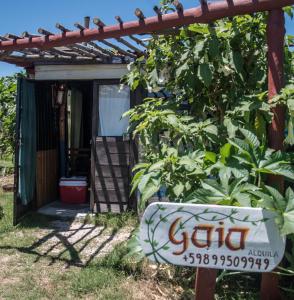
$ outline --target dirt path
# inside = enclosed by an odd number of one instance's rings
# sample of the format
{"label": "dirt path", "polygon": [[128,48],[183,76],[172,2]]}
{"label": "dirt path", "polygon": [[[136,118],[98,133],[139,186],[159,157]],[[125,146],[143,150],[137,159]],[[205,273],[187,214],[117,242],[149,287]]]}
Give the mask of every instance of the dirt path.
{"label": "dirt path", "polygon": [[129,239],[133,228],[126,228],[116,231],[102,227],[97,227],[91,224],[85,224],[78,221],[70,222],[57,220],[49,223],[50,229],[43,229],[37,233],[38,240],[30,247],[31,251],[34,251],[40,255],[40,257],[46,257],[54,262],[54,261],[61,260],[68,264],[85,266],[90,264],[95,259],[103,256],[111,252],[115,246]]}
{"label": "dirt path", "polygon": [[0,176],[0,188],[2,188],[2,186],[9,184],[13,184],[14,180],[14,175],[10,175],[8,176]]}
{"label": "dirt path", "polygon": [[16,229],[1,236],[0,241],[0,299],[26,299],[70,299],[137,300],[153,300],[180,299],[172,296],[178,294],[173,287],[165,284],[160,284],[153,278],[154,268],[149,269],[148,274],[138,278],[133,273],[126,274],[121,266],[123,262],[114,255],[109,265],[99,265],[99,259],[112,252],[115,246],[127,240],[132,232],[133,228],[124,227],[116,231],[109,228],[95,226],[91,224],[85,224],[80,221],[73,222],[56,220],[50,222],[43,228],[39,228],[27,226],[23,228]]}

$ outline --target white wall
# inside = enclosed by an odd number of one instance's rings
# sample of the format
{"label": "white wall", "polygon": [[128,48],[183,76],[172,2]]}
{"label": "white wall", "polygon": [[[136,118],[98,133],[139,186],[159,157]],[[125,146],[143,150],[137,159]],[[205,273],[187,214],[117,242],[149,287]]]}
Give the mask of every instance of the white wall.
{"label": "white wall", "polygon": [[119,79],[127,73],[127,65],[117,64],[102,64],[98,65],[41,65],[35,66],[35,80],[82,80],[105,79]]}

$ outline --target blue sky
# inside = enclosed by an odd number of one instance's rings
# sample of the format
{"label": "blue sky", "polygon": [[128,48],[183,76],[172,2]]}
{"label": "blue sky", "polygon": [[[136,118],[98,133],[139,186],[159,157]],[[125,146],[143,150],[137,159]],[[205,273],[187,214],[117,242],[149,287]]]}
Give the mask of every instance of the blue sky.
{"label": "blue sky", "polygon": [[[1,4],[0,17],[0,34],[3,35],[8,32],[20,35],[24,30],[34,34],[40,26],[51,31],[56,31],[55,24],[58,22],[70,28],[76,22],[83,22],[83,17],[88,15],[92,17],[99,17],[107,24],[115,23],[114,16],[119,15],[125,20],[131,20],[135,18],[133,13],[137,7],[141,8],[146,16],[153,15],[152,7],[160,1],[158,0],[70,0],[52,0],[48,1],[40,0],[21,0],[15,1],[9,0]],[[0,76],[14,74],[18,69],[12,65],[0,63]],[[294,35],[294,20],[287,19],[286,26],[288,33]],[[198,1],[192,0],[181,0],[186,9],[196,5]]]}

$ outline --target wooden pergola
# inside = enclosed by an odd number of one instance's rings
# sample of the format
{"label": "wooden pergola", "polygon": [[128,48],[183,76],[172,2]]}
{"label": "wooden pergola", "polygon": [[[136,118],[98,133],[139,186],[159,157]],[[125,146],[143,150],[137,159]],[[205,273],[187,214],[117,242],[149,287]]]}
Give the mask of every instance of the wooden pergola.
{"label": "wooden pergola", "polygon": [[9,33],[3,36],[0,35],[0,61],[9,63],[24,67],[31,67],[35,64],[49,63],[84,64],[115,63],[127,63],[135,59],[140,56],[146,55],[146,44],[143,36],[147,37],[151,34],[164,34],[174,30],[178,27],[195,23],[209,23],[221,18],[244,14],[253,13],[259,11],[267,11],[293,4],[293,0],[230,0],[211,3],[207,3],[206,0],[201,0],[201,6],[194,8],[185,10],[182,4],[178,1],[174,1],[176,12],[168,14],[161,14],[160,9],[156,5],[154,9],[156,16],[146,18],[142,10],[136,8],[135,15],[137,20],[128,22],[124,22],[120,16],[115,16],[116,24],[107,26],[100,18],[94,18],[93,21],[94,28],[90,28],[90,17],[85,17],[83,24],[77,23],[74,24],[75,30],[66,27],[59,23],[55,24],[59,33],[54,33],[42,28],[38,28],[38,34],[33,34],[26,31],[20,35]]}
{"label": "wooden pergola", "polygon": [[[210,23],[222,18],[267,11],[269,12],[267,28],[268,58],[268,86],[269,102],[278,93],[284,85],[283,67],[284,57],[285,21],[282,8],[294,4],[294,0],[226,0],[210,3],[205,0],[201,0],[201,6],[186,10],[179,1],[174,1],[176,12],[163,15],[158,7],[154,8],[156,15],[152,17],[146,18],[143,12],[138,8],[135,12],[136,20],[129,22],[125,22],[117,15],[116,24],[107,26],[98,18],[94,19],[95,28],[90,28],[90,21],[87,17],[84,25],[75,24],[76,30],[71,30],[59,24],[55,25],[60,32],[56,34],[41,28],[37,36],[26,32],[20,36],[9,34],[0,38],[0,60],[28,68],[32,67],[37,62],[41,63],[50,61],[54,62],[83,63],[124,62],[129,61],[146,54],[146,44],[139,36],[154,34],[163,34],[176,28],[194,23]],[[274,118],[268,132],[269,146],[274,149],[279,150],[283,149],[285,118],[285,107],[279,106],[274,109]],[[198,268],[196,283],[196,299],[207,300],[214,298],[216,271]],[[278,277],[267,273],[263,275],[261,290],[261,299],[281,299],[278,286]],[[278,184],[283,192],[283,178],[269,176],[268,185],[274,185]],[[108,41],[108,39],[115,39],[115,43]]]}
{"label": "wooden pergola", "polygon": [[[0,51],[0,60],[9,63],[24,67],[31,67],[35,64],[80,64],[121,63],[127,63],[141,56],[146,56],[146,50],[147,46],[142,36],[129,35],[127,38],[118,37],[111,41],[103,39],[98,42],[92,41],[70,43],[72,44],[65,43],[58,46],[52,46],[48,47],[45,45],[41,46],[29,45],[25,47],[17,47],[7,51]],[[21,40],[24,41],[35,42],[36,39],[40,39],[46,43],[55,34],[43,28],[38,28],[38,34],[32,34],[26,31],[20,36],[10,33],[0,37],[0,43],[5,45],[9,43],[16,44]],[[85,17],[83,24],[77,22],[73,25],[78,29],[81,34],[90,28],[90,17]],[[74,32],[57,22],[56,27],[60,32],[60,37],[65,37],[67,33]],[[103,28],[104,24],[99,18],[93,18],[93,24],[99,28]]]}

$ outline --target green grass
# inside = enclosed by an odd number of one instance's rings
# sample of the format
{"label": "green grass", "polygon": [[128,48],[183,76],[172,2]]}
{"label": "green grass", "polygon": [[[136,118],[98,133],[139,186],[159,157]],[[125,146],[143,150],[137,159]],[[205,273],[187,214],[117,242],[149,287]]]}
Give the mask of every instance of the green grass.
{"label": "green grass", "polygon": [[91,266],[81,270],[78,274],[73,274],[71,287],[76,295],[82,295],[88,293],[98,293],[102,290],[110,287],[115,286],[124,278],[124,274],[116,271],[110,268],[98,268],[95,266]]}
{"label": "green grass", "polygon": [[[83,267],[71,267],[64,269],[64,263],[59,261],[51,265],[50,259],[45,257],[40,259],[39,255],[42,251],[38,249],[36,253],[30,250],[33,244],[39,240],[41,231],[50,229],[50,222],[52,218],[45,217],[34,213],[30,214],[23,219],[20,224],[15,227],[12,226],[13,210],[13,194],[0,192],[0,204],[3,208],[4,216],[0,221],[0,299],[87,299],[124,300],[133,299],[132,294],[127,286],[133,286],[135,280],[131,274],[136,267],[127,264],[128,262],[123,263],[123,257],[128,251],[125,245],[120,245],[112,252],[104,258],[93,260],[89,266]],[[128,213],[124,215],[103,215],[96,219],[91,220],[100,226],[105,226],[115,231],[125,226],[132,226],[137,223],[135,215]]]}
{"label": "green grass", "polygon": [[138,217],[132,212],[124,212],[126,213],[119,214],[109,213],[105,213],[99,214],[93,217],[88,215],[86,218],[85,222],[91,223],[96,225],[97,226],[101,226],[115,230],[119,230],[120,228],[127,227],[134,227],[139,224],[138,223]]}
{"label": "green grass", "polygon": [[4,176],[13,174],[14,166],[14,164],[11,158],[8,158],[4,159],[0,159],[0,176]]}
{"label": "green grass", "polygon": [[[138,263],[130,258],[125,258],[129,251],[125,243],[116,246],[113,251],[102,258],[93,260],[87,267],[75,267],[65,268],[62,262],[51,263],[48,257],[38,260],[38,255],[28,251],[33,243],[38,241],[41,230],[47,230],[52,219],[33,213],[29,215],[16,227],[12,227],[12,194],[0,193],[0,204],[4,210],[4,217],[0,221],[0,299],[7,299],[87,299],[120,300],[132,300],[134,295],[142,290],[148,282],[155,282],[146,292],[142,292],[143,299],[151,299],[149,294],[155,291],[154,284],[173,293],[175,287],[182,288],[183,292],[179,293],[175,299],[194,299],[195,269],[169,266],[165,266],[156,272],[152,269],[146,260]],[[254,300],[259,299],[260,276],[256,274],[243,274],[241,275],[224,277],[217,286],[215,300]],[[135,214],[127,213],[122,215],[110,214],[102,214],[94,218],[87,217],[86,222],[94,223],[99,226],[104,226],[114,231],[124,227],[132,227],[138,224]]]}
{"label": "green grass", "polygon": [[0,235],[6,232],[8,232],[12,230],[13,228],[13,202],[13,193],[3,193],[1,189],[0,190],[0,206],[2,207],[3,211],[3,216],[0,221]]}
{"label": "green grass", "polygon": [[4,159],[6,160],[0,159],[0,167],[2,167],[13,168],[14,166],[13,161],[10,159]]}

